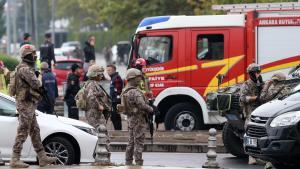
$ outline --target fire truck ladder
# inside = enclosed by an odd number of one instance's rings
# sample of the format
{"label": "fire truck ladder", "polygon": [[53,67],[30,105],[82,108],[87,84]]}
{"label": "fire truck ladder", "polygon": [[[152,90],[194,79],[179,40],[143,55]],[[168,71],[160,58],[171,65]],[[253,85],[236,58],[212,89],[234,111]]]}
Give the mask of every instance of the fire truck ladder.
{"label": "fire truck ladder", "polygon": [[293,10],[300,9],[300,2],[284,2],[280,3],[258,3],[240,4],[235,4],[217,5],[213,5],[211,9],[216,10],[229,11],[229,13],[244,13],[249,11],[258,10]]}

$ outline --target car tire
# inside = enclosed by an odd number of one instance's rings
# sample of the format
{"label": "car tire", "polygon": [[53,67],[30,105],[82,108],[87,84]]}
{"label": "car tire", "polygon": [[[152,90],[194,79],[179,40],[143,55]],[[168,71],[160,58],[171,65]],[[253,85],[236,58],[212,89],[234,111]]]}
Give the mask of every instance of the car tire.
{"label": "car tire", "polygon": [[197,106],[190,103],[178,103],[171,107],[168,111],[165,117],[165,126],[166,130],[174,130],[189,131],[203,129],[204,125],[203,119],[201,111]]}
{"label": "car tire", "polygon": [[[56,163],[56,165],[70,165],[75,164],[75,152],[74,147],[71,142],[66,139],[67,138],[59,137],[54,137],[45,141],[44,146],[45,150],[47,154],[48,155],[54,157],[52,156],[59,158],[59,159]],[[67,159],[65,158],[62,157],[67,157]],[[55,147],[57,148],[54,148]],[[57,152],[54,152],[55,151]]]}
{"label": "car tire", "polygon": [[243,146],[243,140],[242,140],[237,136],[234,134],[232,125],[229,123],[225,123],[223,127],[222,134],[222,138],[225,149],[226,147],[227,152],[235,156],[240,158],[244,158],[248,156],[245,153]]}

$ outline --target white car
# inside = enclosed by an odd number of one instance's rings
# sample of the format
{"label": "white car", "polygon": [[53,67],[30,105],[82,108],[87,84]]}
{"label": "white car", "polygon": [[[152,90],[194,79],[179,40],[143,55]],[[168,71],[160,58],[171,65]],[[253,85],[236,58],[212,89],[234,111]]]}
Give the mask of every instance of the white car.
{"label": "white car", "polygon": [[[68,118],[62,117],[58,117],[58,118],[54,115],[50,115],[46,114],[36,111],[37,120],[40,127],[41,138],[44,146],[47,153],[51,153],[58,158],[57,164],[67,165],[83,163],[87,163],[94,162],[94,151],[96,147],[97,139],[96,133],[94,128],[86,123]],[[18,119],[16,115],[16,109],[15,102],[14,98],[8,96],[0,93],[0,145],[1,157],[6,161],[10,160],[12,152],[12,148],[15,141],[16,134],[18,125]],[[29,136],[23,146],[22,154],[21,159],[28,162],[35,162],[37,158],[36,159],[36,154],[29,138]]]}

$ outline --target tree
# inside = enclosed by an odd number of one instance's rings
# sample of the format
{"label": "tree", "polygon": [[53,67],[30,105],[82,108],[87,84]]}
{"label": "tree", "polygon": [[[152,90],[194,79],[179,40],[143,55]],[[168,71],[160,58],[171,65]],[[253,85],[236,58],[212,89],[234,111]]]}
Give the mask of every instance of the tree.
{"label": "tree", "polygon": [[69,1],[63,0],[57,0],[56,3],[56,18],[59,19],[69,19],[71,27],[70,28],[75,31],[77,31],[81,28],[85,26],[88,23],[84,20],[89,17],[88,16],[86,10],[85,10],[80,7],[79,0],[67,0]]}
{"label": "tree", "polygon": [[92,16],[88,20],[97,23],[102,22],[106,22],[114,27],[118,27],[124,29],[134,29],[143,18],[151,16],[164,15],[192,14],[193,14],[193,9],[191,5],[186,2],[188,1],[180,0],[165,1],[157,0],[106,0],[102,1],[98,0],[88,0],[90,1],[83,0],[79,0],[81,8],[85,10]]}

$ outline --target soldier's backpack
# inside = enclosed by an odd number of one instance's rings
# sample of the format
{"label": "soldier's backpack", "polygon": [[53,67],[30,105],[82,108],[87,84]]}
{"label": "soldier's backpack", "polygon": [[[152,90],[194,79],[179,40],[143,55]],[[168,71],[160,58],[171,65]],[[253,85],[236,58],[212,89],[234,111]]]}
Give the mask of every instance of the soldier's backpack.
{"label": "soldier's backpack", "polygon": [[78,92],[75,97],[76,105],[78,109],[85,111],[87,110],[87,94],[85,88],[86,90],[86,84],[83,85],[83,86]]}
{"label": "soldier's backpack", "polygon": [[8,86],[9,95],[11,96],[15,96],[16,94],[17,88],[17,84],[18,78],[17,73],[20,68],[25,67],[25,65],[21,66],[23,65],[18,65],[15,69],[15,70],[10,73],[10,82]]}
{"label": "soldier's backpack", "polygon": [[117,107],[117,111],[120,113],[124,113],[126,116],[128,113],[132,113],[132,111],[133,111],[131,107],[129,106],[127,93],[132,89],[136,89],[136,87],[127,87],[129,88],[124,88],[126,89],[122,91],[121,96],[121,104],[118,104]]}

